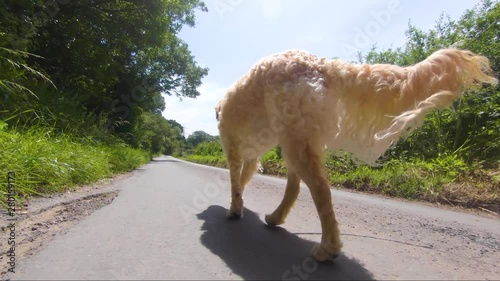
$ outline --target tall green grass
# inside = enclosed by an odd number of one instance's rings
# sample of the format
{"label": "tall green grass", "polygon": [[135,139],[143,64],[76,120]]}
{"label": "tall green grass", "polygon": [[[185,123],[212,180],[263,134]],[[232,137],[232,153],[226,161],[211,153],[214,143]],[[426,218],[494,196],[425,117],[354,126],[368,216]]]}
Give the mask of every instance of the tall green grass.
{"label": "tall green grass", "polygon": [[148,162],[151,158],[150,153],[142,150],[134,149],[124,144],[109,146],[100,148],[106,153],[107,158],[110,168],[113,173],[117,173],[126,172],[132,170],[141,166]]}
{"label": "tall green grass", "polygon": [[93,142],[83,141],[66,134],[55,133],[49,128],[38,126],[31,127],[26,130],[9,129],[5,123],[0,122],[0,174],[2,178],[0,182],[0,204],[5,205],[7,189],[7,175],[10,171],[15,173],[15,180],[14,184],[18,200],[24,198],[35,195],[39,195],[62,191],[73,186],[92,183],[117,173],[129,171],[148,162],[150,158],[149,152],[137,150],[123,144],[106,145]]}
{"label": "tall green grass", "polygon": [[216,141],[206,141],[198,144],[193,150],[193,154],[185,155],[181,158],[187,161],[224,168],[227,166],[226,162],[220,142]]}
{"label": "tall green grass", "polygon": [[455,154],[443,154],[437,158],[425,160],[416,158],[408,160],[390,160],[379,167],[373,167],[365,165],[355,165],[347,155],[339,157],[327,155],[325,162],[330,182],[334,185],[357,190],[383,194],[396,197],[454,204],[469,207],[486,207],[492,210],[498,211],[500,207],[500,183],[496,178],[496,171],[482,169],[479,163],[467,163]]}
{"label": "tall green grass", "polygon": [[226,160],[223,156],[217,155],[219,156],[200,155],[197,155],[191,154],[193,155],[187,155],[180,158],[184,159],[184,160],[196,163],[208,165],[222,168],[226,168],[227,164]]}
{"label": "tall green grass", "polygon": [[452,155],[439,158],[426,161],[415,159],[411,161],[391,160],[380,167],[373,167],[365,165],[356,166],[346,156],[340,157],[327,156],[325,160],[330,182],[335,185],[339,185],[353,189],[379,192],[393,196],[408,198],[423,198],[440,193],[443,186],[451,183],[464,181],[468,168],[464,161]]}

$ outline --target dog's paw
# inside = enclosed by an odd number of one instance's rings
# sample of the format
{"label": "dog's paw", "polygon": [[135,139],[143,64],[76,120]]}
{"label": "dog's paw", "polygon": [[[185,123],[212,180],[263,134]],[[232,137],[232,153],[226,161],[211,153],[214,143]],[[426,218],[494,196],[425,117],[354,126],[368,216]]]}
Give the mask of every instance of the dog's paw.
{"label": "dog's paw", "polygon": [[338,257],[341,251],[342,244],[338,243],[334,243],[336,244],[331,244],[327,245],[323,244],[318,244],[314,246],[311,252],[315,259],[320,262],[328,260],[332,260]]}
{"label": "dog's paw", "polygon": [[243,216],[244,215],[240,212],[238,212],[228,211],[226,214],[226,218],[232,220],[237,220],[242,218]]}
{"label": "dog's paw", "polygon": [[265,220],[268,225],[273,226],[280,225],[284,223],[284,220],[279,218],[276,216],[272,214],[269,214],[265,216]]}

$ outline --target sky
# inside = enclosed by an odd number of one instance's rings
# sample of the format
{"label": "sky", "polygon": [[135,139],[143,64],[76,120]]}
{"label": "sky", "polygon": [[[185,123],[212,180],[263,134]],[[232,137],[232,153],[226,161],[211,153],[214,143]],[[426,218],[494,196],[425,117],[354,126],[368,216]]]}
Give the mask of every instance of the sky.
{"label": "sky", "polygon": [[433,28],[442,13],[449,15],[452,19],[457,20],[466,10],[474,7],[480,1],[476,0],[424,0],[418,1],[406,0],[236,0],[204,0],[209,12],[196,11],[196,27],[184,27],[179,34],[180,38],[187,43],[192,54],[200,66],[209,68],[209,73],[203,79],[199,88],[200,96],[195,99],[165,96],[166,108],[162,115],[168,119],[174,119],[184,127],[186,137],[199,129],[213,135],[218,135],[214,106],[224,96],[227,89],[249,70],[261,58],[290,49],[303,49],[319,57],[332,58],[336,57],[355,62],[357,52],[367,53],[374,44],[380,49],[403,46],[406,38],[405,33],[409,22],[421,29],[427,30]]}

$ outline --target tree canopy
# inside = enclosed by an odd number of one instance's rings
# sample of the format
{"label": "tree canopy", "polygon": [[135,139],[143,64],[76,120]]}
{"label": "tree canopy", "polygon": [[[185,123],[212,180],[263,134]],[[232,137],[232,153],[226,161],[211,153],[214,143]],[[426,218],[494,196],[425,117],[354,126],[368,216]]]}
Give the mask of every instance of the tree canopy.
{"label": "tree canopy", "polygon": [[[4,0],[0,6],[0,82],[1,100],[0,111],[4,118],[16,116],[11,123],[23,118],[30,120],[42,118],[60,130],[82,124],[78,131],[85,131],[89,126],[98,124],[103,133],[113,133],[131,144],[138,146],[144,141],[140,138],[152,132],[137,132],[143,129],[139,124],[149,124],[153,119],[157,121],[155,130],[165,132],[170,127],[170,132],[182,136],[183,127],[161,119],[161,113],[165,108],[164,94],[195,98],[200,94],[197,89],[209,69],[198,65],[186,44],[177,35],[183,26],[193,27],[195,23],[195,10],[207,11],[205,4],[198,0],[173,1],[169,0],[82,0],[60,1],[24,0]],[[156,141],[152,141],[151,148],[158,149]]]}
{"label": "tree canopy", "polygon": [[217,141],[219,137],[213,136],[203,131],[199,131],[201,130],[197,131],[196,131],[189,135],[187,139],[186,140],[188,145],[194,148],[195,147],[199,144],[203,142],[208,142]]}

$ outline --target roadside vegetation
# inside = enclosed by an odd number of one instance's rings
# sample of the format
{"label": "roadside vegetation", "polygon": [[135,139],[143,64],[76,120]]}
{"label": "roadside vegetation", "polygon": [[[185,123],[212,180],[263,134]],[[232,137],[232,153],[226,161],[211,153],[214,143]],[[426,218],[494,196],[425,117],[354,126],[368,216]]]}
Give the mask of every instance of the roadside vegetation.
{"label": "roadside vegetation", "polygon": [[[347,154],[326,154],[325,163],[330,180],[333,186],[411,199],[416,199],[481,209],[500,213],[500,88],[484,87],[479,90],[468,92],[462,100],[455,103],[451,109],[434,112],[427,117],[424,126],[402,141],[384,155],[381,167],[356,165]],[[453,46],[470,50],[488,57],[496,74],[500,72],[500,27],[498,20],[500,16],[500,6],[498,2],[485,0],[465,12],[459,20],[455,21],[443,14],[437,21],[434,29],[425,31],[418,28],[410,23],[406,33],[407,40],[404,46],[380,51],[375,45],[368,54],[359,54],[358,63],[387,63],[405,66],[419,62],[438,49]],[[196,146],[185,159],[200,163],[224,167],[225,161],[218,140],[207,139]],[[286,169],[278,146],[261,157],[262,173],[276,175],[286,175]]]}
{"label": "roadside vegetation", "polygon": [[41,195],[45,193],[58,192],[62,191],[69,187],[84,184],[92,183],[103,178],[109,177],[115,173],[127,172],[148,162],[150,157],[147,151],[133,148],[122,142],[107,145],[89,140],[85,141],[66,134],[57,133],[50,129],[39,126],[35,126],[25,131],[13,129],[0,129],[0,144],[2,148],[1,159],[2,171],[15,172],[14,182],[18,199],[30,195]]}
{"label": "roadside vegetation", "polygon": [[[183,127],[174,120],[166,120],[161,114],[165,107],[164,94],[193,98],[201,94],[196,90],[209,70],[198,65],[187,46],[177,35],[183,26],[194,26],[196,10],[206,11],[205,5],[199,0],[174,1],[162,0],[140,1],[84,1],[4,0],[0,6],[0,172],[0,203],[4,208],[11,195],[21,202],[31,196],[63,191],[72,186],[92,183],[115,174],[130,171],[148,162],[153,156],[161,154],[180,155],[186,144]],[[13,185],[9,189],[9,180]]]}
{"label": "roadside vegetation", "polygon": [[[174,120],[167,120],[160,114],[166,109],[163,94],[194,98],[201,94],[196,90],[209,70],[198,65],[187,46],[177,35],[183,26],[194,26],[196,10],[207,11],[205,4],[198,0],[173,1],[163,0],[137,1],[55,1],[53,5],[41,0],[4,0],[0,6],[0,149],[0,173],[4,180],[0,181],[0,205],[6,206],[8,192],[7,174],[14,172],[16,197],[20,201],[33,196],[63,191],[70,187],[92,183],[117,173],[133,170],[160,154],[172,155],[196,162],[225,168],[226,163],[218,138],[197,130],[186,138],[183,126]],[[387,152],[380,167],[357,165],[345,154],[326,154],[325,163],[331,184],[339,187],[400,197],[471,207],[500,212],[500,88],[484,87],[466,95],[450,109],[436,112],[428,116],[425,125]],[[434,29],[422,30],[410,23],[406,32],[407,41],[404,46],[382,50],[375,46],[366,54],[359,54],[358,63],[389,63],[404,66],[419,62],[438,49],[451,46],[468,49],[488,57],[496,73],[500,73],[500,4],[496,1],[484,0],[455,21],[444,15],[438,19]],[[280,148],[276,147],[261,157],[261,173],[285,176],[286,172]]]}

